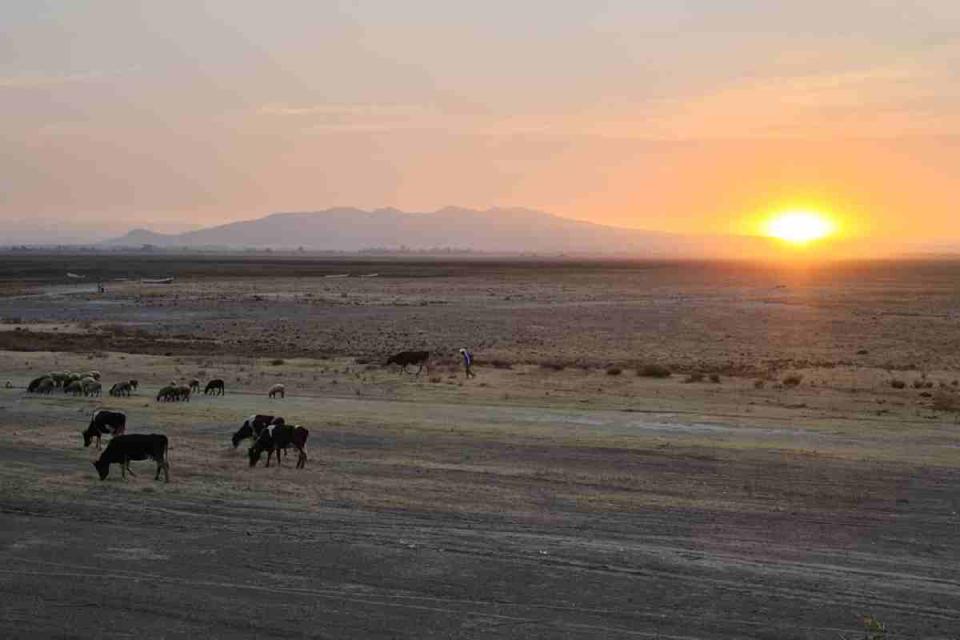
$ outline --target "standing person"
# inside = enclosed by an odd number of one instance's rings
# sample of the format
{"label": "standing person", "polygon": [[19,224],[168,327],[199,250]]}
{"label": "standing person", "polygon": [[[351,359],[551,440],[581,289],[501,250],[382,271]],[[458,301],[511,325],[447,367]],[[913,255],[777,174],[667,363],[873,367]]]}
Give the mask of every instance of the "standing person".
{"label": "standing person", "polygon": [[475,373],[473,372],[471,368],[473,361],[473,357],[471,353],[465,348],[460,348],[459,351],[463,358],[464,362],[466,377],[468,378],[475,377]]}

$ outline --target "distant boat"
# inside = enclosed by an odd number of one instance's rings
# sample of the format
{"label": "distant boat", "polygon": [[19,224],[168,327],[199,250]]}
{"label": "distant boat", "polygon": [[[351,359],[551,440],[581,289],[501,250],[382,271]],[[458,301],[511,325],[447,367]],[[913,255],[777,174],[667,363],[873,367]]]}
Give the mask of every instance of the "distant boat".
{"label": "distant boat", "polygon": [[173,277],[168,277],[166,278],[145,278],[141,279],[141,283],[146,284],[169,284],[173,283],[174,279]]}
{"label": "distant boat", "polygon": [[359,276],[362,278],[371,278],[378,277],[380,273],[372,273],[370,274],[363,274]]}
{"label": "distant boat", "polygon": [[84,279],[87,277],[84,275],[76,274],[71,272],[67,272],[67,277],[71,279]]}
{"label": "distant boat", "polygon": [[323,277],[328,278],[345,278],[349,277],[350,274],[346,273],[348,274],[332,274],[326,275]]}

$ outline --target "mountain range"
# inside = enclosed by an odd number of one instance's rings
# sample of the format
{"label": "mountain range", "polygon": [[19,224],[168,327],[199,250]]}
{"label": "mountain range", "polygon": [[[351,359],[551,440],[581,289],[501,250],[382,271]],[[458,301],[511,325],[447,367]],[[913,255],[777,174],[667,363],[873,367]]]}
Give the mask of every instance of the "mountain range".
{"label": "mountain range", "polygon": [[335,208],[312,212],[275,213],[261,218],[224,224],[176,234],[163,234],[144,229],[135,229],[123,236],[102,244],[114,247],[207,248],[298,250],[353,252],[376,249],[387,251],[411,250],[415,251],[450,250],[508,254],[522,253],[595,255],[733,257],[742,252],[770,251],[769,242],[760,238],[741,236],[690,236],[609,226],[574,220],[535,210],[519,208],[494,208],[483,210],[448,207],[433,212],[412,213],[390,208],[368,211],[352,208]]}

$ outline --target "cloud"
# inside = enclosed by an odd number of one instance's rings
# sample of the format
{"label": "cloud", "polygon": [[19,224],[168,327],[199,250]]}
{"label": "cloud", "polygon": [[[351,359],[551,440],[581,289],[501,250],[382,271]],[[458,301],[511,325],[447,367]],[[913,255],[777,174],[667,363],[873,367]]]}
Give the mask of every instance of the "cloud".
{"label": "cloud", "polygon": [[64,74],[22,74],[0,77],[0,88],[39,88],[78,83],[95,82],[106,78],[108,74],[98,71],[89,71]]}
{"label": "cloud", "polygon": [[140,71],[140,67],[135,66],[111,70],[93,70],[77,71],[66,73],[27,72],[19,74],[0,76],[0,88],[19,89],[27,89],[52,87],[99,82],[131,75]]}

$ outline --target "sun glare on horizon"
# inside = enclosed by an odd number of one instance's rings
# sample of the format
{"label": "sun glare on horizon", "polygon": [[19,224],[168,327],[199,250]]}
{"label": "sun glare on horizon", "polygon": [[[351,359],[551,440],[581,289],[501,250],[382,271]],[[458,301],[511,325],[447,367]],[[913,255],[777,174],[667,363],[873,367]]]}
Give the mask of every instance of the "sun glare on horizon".
{"label": "sun glare on horizon", "polygon": [[799,246],[805,245],[827,237],[836,232],[836,226],[827,215],[813,211],[787,211],[776,214],[767,221],[764,230],[766,235]]}

